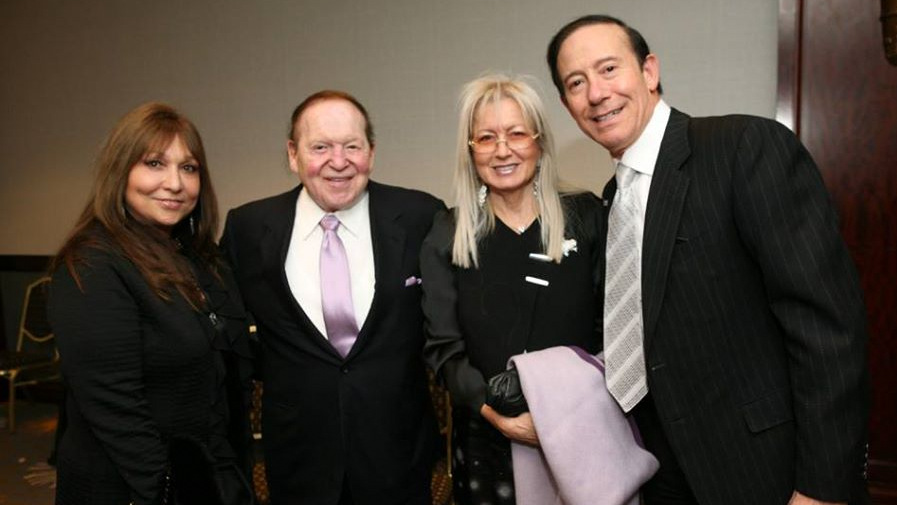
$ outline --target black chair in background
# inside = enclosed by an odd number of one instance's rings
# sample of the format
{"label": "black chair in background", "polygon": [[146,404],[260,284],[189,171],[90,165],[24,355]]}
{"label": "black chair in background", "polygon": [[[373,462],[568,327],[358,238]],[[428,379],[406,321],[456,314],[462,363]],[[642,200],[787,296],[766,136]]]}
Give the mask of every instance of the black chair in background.
{"label": "black chair in background", "polygon": [[15,432],[15,406],[16,388],[59,379],[59,357],[53,333],[46,316],[47,288],[50,281],[50,277],[42,277],[26,287],[15,350],[0,351],[0,378],[7,379],[9,386],[9,394],[7,414],[9,432]]}

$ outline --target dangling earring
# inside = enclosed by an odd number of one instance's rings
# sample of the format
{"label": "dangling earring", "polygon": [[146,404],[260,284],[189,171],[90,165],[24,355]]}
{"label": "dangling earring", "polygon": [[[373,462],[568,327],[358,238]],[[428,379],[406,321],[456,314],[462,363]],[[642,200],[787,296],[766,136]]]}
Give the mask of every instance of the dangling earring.
{"label": "dangling earring", "polygon": [[488,192],[488,188],[485,184],[481,184],[480,189],[479,187],[477,198],[478,205],[481,209],[485,205]]}
{"label": "dangling earring", "polygon": [[533,193],[536,200],[538,201],[540,197],[540,185],[539,180],[541,172],[541,161],[536,166],[535,175],[533,181]]}
{"label": "dangling earring", "polygon": [[198,222],[202,219],[202,198],[200,197],[197,201],[196,205],[194,209],[189,216],[189,228],[191,236],[195,236],[198,225],[202,223]]}

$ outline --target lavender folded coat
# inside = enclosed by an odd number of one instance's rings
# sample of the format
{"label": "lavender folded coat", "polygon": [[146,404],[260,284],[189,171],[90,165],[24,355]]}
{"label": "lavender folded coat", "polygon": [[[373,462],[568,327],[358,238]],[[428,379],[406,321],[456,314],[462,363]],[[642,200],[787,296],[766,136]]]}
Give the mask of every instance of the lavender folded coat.
{"label": "lavender folded coat", "polygon": [[540,442],[539,449],[512,442],[512,454],[517,505],[638,505],[638,488],[655,473],[659,465],[655,457],[639,446],[632,428],[620,408],[607,391],[604,380],[603,365],[593,356],[576,347],[555,347],[512,357],[509,362],[518,369],[522,386]]}

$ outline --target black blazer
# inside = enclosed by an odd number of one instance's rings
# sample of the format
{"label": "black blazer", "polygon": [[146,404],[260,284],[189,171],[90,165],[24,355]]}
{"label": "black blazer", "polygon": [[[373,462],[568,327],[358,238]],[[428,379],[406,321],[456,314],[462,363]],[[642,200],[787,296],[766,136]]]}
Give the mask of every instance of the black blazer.
{"label": "black blazer", "polygon": [[[78,287],[64,264],[55,271],[49,294],[48,314],[57,339],[66,391],[66,420],[58,447],[56,504],[156,504],[162,499],[169,462],[168,442],[173,436],[187,437],[205,444],[218,458],[246,457],[248,434],[247,399],[250,357],[245,312],[227,271],[222,272],[226,285],[221,285],[210,274],[198,276],[218,319],[228,327],[224,342],[214,329],[206,311],[196,312],[175,292],[170,302],[163,301],[150,289],[132,262],[118,253],[93,249],[85,252],[86,262],[78,267],[83,289]],[[229,426],[220,405],[212,402],[229,401],[231,409]],[[235,435],[230,444],[221,440],[229,434]],[[218,383],[226,369],[227,384]],[[241,362],[246,366],[239,372],[235,366]],[[106,240],[103,231],[98,231],[101,240]]]}
{"label": "black blazer", "polygon": [[[759,504],[786,503],[793,489],[826,501],[844,501],[860,477],[868,412],[865,316],[857,274],[841,238],[835,213],[818,171],[809,154],[789,130],[774,121],[746,116],[691,118],[674,109],[665,132],[650,189],[645,221],[642,266],[642,290],[648,384],[668,439],[700,503]],[[616,187],[612,179],[604,193],[605,201],[612,201]]]}
{"label": "black blazer", "polygon": [[435,454],[436,431],[421,354],[423,343],[420,285],[406,285],[406,279],[420,276],[418,261],[420,245],[442,203],[429,194],[370,182],[368,186],[376,282],[371,310],[349,355],[344,360],[310,321],[290,291],[284,267],[294,221],[296,202],[301,188],[242,206],[229,212],[221,245],[233,266],[247,306],[256,320],[262,350],[263,404],[263,442],[271,502],[276,505],[298,503],[337,504],[346,474],[354,501],[359,505],[407,503],[412,496],[428,496],[429,474]]}

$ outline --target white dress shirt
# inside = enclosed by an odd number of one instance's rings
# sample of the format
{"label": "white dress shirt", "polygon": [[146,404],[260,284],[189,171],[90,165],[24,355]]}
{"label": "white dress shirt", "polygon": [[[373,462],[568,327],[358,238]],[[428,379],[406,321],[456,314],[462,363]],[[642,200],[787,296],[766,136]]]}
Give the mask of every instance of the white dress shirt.
{"label": "white dress shirt", "polygon": [[[323,231],[318,223],[327,213],[319,207],[303,187],[297,200],[294,224],[284,267],[292,294],[312,322],[326,339],[327,335],[321,304],[320,277],[320,251],[323,238]],[[348,258],[353,304],[357,325],[361,329],[370,309],[374,293],[375,272],[370,222],[369,197],[366,191],[354,206],[333,213],[341,221],[337,233],[343,243]]]}
{"label": "white dress shirt", "polygon": [[625,151],[620,159],[614,159],[615,166],[620,163],[632,169],[638,174],[632,184],[639,200],[639,223],[637,237],[639,252],[641,257],[645,219],[650,187],[661,144],[672,109],[661,99],[656,105],[651,118],[639,138]]}

